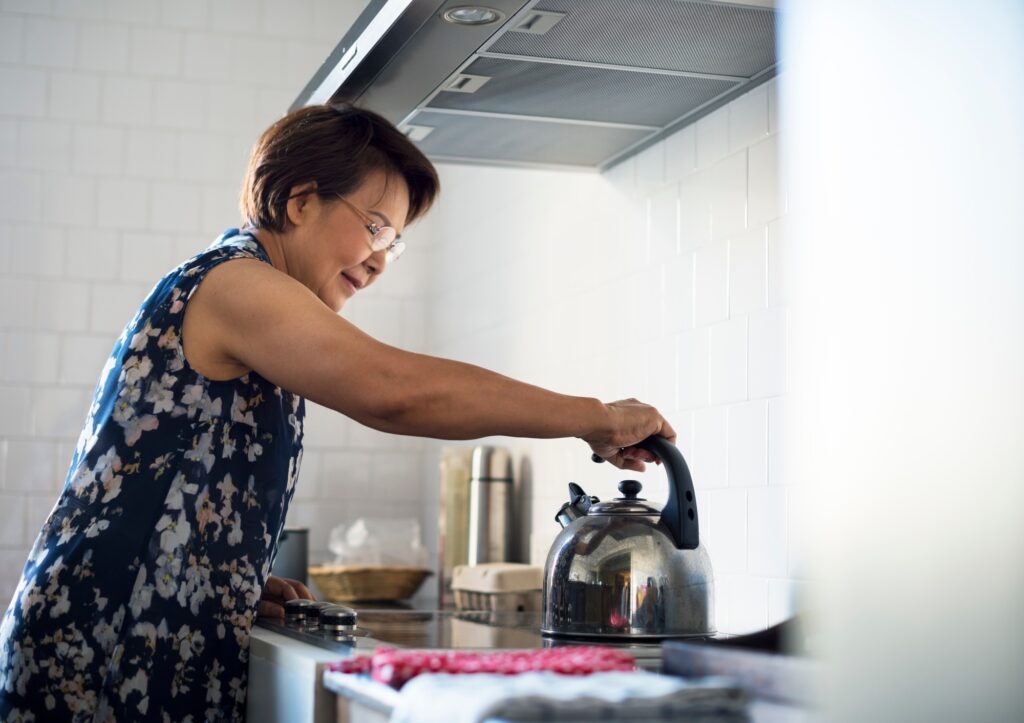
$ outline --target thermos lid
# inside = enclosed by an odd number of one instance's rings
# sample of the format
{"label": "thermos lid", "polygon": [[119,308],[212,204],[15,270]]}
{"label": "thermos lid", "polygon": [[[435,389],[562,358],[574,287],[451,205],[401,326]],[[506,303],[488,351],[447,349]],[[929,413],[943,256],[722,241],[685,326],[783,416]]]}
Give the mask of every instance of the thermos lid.
{"label": "thermos lid", "polygon": [[511,455],[507,449],[501,447],[485,446],[478,446],[473,449],[471,472],[471,477],[476,480],[497,481],[512,481],[512,460]]}

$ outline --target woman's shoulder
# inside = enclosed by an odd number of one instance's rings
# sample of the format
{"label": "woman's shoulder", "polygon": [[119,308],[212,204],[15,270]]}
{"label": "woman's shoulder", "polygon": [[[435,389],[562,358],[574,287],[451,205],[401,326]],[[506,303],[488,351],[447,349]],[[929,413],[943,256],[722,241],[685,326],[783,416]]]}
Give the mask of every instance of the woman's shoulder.
{"label": "woman's shoulder", "polygon": [[270,264],[270,258],[252,232],[235,228],[229,228],[222,233],[210,246],[181,263],[175,270],[181,277],[188,278],[202,275],[207,271],[225,261],[237,258],[251,258]]}
{"label": "woman's shoulder", "polygon": [[260,261],[270,265],[269,257],[253,234],[236,228],[230,228],[220,235],[210,246],[184,261],[164,275],[154,286],[140,307],[135,317],[129,324],[127,331],[143,325],[176,325],[180,330],[182,314],[189,300],[210,271],[227,261],[238,259],[250,259]]}

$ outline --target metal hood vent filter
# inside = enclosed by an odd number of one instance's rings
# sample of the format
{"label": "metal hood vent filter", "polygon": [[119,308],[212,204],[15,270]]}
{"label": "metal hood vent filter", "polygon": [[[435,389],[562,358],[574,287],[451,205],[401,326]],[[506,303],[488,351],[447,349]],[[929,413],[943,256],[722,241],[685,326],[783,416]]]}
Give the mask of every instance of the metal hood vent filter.
{"label": "metal hood vent filter", "polygon": [[433,131],[417,144],[428,156],[437,160],[454,159],[503,165],[570,166],[594,166],[594,159],[612,156],[622,148],[641,142],[650,135],[649,131],[610,126],[590,126],[567,123],[553,123],[529,119],[498,116],[477,117],[441,114],[425,110],[416,115],[416,124],[432,127]]}
{"label": "metal hood vent filter", "polygon": [[442,108],[571,120],[663,127],[684,113],[700,106],[735,86],[734,82],[705,78],[660,74],[484,57],[472,62],[464,72],[489,77],[489,81],[473,93],[439,92],[427,105],[428,109]]}
{"label": "metal hood vent filter", "polygon": [[[491,0],[486,3],[505,19],[489,26],[456,26],[444,20],[444,12],[467,4],[465,0],[374,0],[292,107],[333,99],[348,100],[381,113],[402,127],[433,160],[604,170],[696,120],[776,74],[775,12],[772,8],[695,0]],[[382,33],[385,18],[396,16]],[[380,37],[372,38],[375,23]]]}
{"label": "metal hood vent filter", "polygon": [[547,34],[539,35],[517,32],[505,33],[488,48],[491,52],[560,60],[741,77],[749,77],[775,63],[774,12],[766,9],[714,3],[671,0],[543,0],[534,7],[565,15]]}

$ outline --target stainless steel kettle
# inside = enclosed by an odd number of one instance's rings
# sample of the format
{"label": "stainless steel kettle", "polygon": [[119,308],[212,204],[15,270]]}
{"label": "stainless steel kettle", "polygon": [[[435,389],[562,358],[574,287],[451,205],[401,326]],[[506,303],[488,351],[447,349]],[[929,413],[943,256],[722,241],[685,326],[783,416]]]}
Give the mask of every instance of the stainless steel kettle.
{"label": "stainless steel kettle", "polygon": [[563,505],[555,519],[564,527],[550,550],[545,567],[542,634],[591,638],[625,637],[636,638],[696,637],[714,635],[714,582],[710,558],[699,540],[696,500],[688,467],[677,447],[663,437],[650,437],[637,445],[654,453],[663,463],[670,481],[667,505],[660,509],[638,496],[643,486],[636,480],[624,480],[618,484],[622,497],[603,502],[586,495],[578,485],[570,483],[570,501]]}

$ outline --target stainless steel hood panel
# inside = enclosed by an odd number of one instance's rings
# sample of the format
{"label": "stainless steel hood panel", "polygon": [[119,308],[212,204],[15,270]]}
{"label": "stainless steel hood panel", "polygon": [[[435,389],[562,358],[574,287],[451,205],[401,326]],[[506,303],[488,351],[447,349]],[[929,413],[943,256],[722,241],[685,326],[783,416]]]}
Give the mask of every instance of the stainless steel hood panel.
{"label": "stainless steel hood panel", "polygon": [[488,48],[490,52],[645,68],[734,76],[741,81],[775,63],[774,14],[771,10],[713,3],[672,0],[543,0],[533,8],[566,15],[550,31],[542,35],[519,32],[507,32]]}
{"label": "stainless steel hood panel", "polygon": [[586,125],[544,122],[524,117],[451,115],[427,110],[416,115],[416,123],[436,129],[417,144],[429,157],[457,161],[506,165],[567,166],[595,167],[622,148],[642,141],[650,135],[650,130],[601,125]]}
{"label": "stainless steel hood panel", "polygon": [[483,57],[472,62],[463,72],[491,78],[475,93],[440,92],[427,104],[427,108],[446,108],[549,118],[570,119],[648,126],[660,128],[734,87],[737,83],[715,79],[522,61]]}
{"label": "stainless steel hood panel", "polygon": [[505,165],[565,166],[603,170],[699,118],[775,74],[774,9],[694,0],[486,0],[504,19],[491,25],[458,26],[443,19],[444,11],[467,4],[466,0],[374,0],[291,107],[329,99],[348,100],[381,113],[401,127],[434,159]]}

